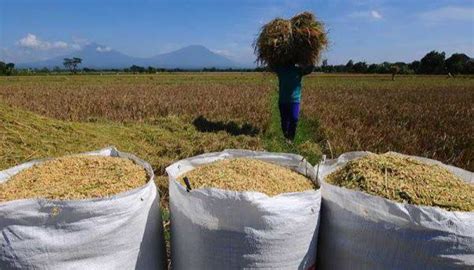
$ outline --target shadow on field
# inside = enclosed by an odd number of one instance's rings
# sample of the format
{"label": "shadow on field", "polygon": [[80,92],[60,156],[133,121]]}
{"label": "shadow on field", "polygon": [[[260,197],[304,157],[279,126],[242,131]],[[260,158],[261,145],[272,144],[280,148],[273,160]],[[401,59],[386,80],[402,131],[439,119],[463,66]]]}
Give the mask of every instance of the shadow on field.
{"label": "shadow on field", "polygon": [[226,122],[220,121],[211,121],[207,119],[202,115],[193,120],[193,124],[199,132],[215,132],[224,131],[234,136],[243,135],[253,136],[257,136],[260,132],[260,130],[250,124],[246,123],[240,125],[233,121]]}

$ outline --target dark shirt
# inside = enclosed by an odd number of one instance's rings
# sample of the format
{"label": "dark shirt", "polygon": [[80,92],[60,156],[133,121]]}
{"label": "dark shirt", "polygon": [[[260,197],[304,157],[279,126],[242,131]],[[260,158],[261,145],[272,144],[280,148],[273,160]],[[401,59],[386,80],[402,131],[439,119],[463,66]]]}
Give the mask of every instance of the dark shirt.
{"label": "dark shirt", "polygon": [[293,66],[280,67],[275,70],[279,80],[279,103],[283,104],[288,103],[299,103],[301,100],[301,81],[303,76],[312,72],[313,67],[304,68],[298,67],[293,65]]}

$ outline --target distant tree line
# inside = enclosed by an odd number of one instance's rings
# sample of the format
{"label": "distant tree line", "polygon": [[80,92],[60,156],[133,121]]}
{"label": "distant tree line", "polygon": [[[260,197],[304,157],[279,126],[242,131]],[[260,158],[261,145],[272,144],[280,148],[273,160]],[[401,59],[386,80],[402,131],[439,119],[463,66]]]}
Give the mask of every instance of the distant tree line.
{"label": "distant tree line", "polygon": [[0,75],[14,75],[15,71],[14,66],[15,68],[15,64],[13,63],[5,63],[0,61]]}
{"label": "distant tree line", "polygon": [[461,53],[456,53],[447,58],[444,52],[431,51],[421,59],[410,63],[399,62],[393,63],[386,62],[379,64],[368,64],[365,62],[358,62],[354,63],[352,59],[345,65],[328,65],[326,60],[324,60],[321,66],[315,68],[315,71],[330,73],[335,73],[339,72],[346,73],[354,73],[393,74],[450,74],[453,76],[460,74],[474,74],[474,60],[465,54]]}
{"label": "distant tree line", "polygon": [[196,69],[176,68],[169,69],[165,68],[157,68],[150,66],[147,67],[147,68],[135,65],[132,65],[131,67],[123,69],[123,72],[140,73],[146,73],[169,72],[188,72],[192,71],[197,72],[195,71],[202,72],[248,72],[263,71],[266,69],[262,68],[216,68],[216,67]]}
{"label": "distant tree line", "polygon": [[[447,60],[444,52],[431,51],[421,59],[410,63],[398,62],[393,63],[385,62],[378,64],[368,64],[365,62],[355,62],[351,60],[344,65],[328,65],[328,60],[323,60],[322,65],[314,68],[315,72],[336,73],[351,73],[374,74],[392,74],[392,80],[398,74],[447,74],[454,76],[461,74],[474,74],[474,60],[465,54],[461,53],[454,53]],[[214,67],[198,69],[187,69],[175,68],[171,69],[148,66],[144,67],[136,65],[123,69],[97,69],[85,67],[81,69],[79,66],[82,62],[81,58],[73,57],[75,58],[65,58],[63,63],[64,69],[58,66],[51,69],[46,68],[34,69],[22,69],[16,70],[14,63],[8,63],[0,62],[0,75],[55,74],[69,72],[73,74],[78,73],[120,73],[120,72],[137,74],[146,73],[151,74],[161,72],[187,72],[191,71],[212,72],[262,72],[267,70],[263,67],[251,68],[218,68]]]}

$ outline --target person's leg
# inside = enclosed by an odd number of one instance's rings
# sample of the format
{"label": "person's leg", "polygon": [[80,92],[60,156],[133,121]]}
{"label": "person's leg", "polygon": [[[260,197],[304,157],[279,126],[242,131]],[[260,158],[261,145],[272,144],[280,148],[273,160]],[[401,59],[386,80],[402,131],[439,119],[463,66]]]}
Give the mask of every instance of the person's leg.
{"label": "person's leg", "polygon": [[297,124],[299,119],[300,103],[291,103],[289,115],[289,123],[288,134],[288,138],[293,141],[295,137],[296,133]]}
{"label": "person's leg", "polygon": [[281,127],[284,137],[286,138],[288,137],[289,127],[290,126],[289,111],[290,111],[289,104],[280,103],[279,106],[281,122]]}

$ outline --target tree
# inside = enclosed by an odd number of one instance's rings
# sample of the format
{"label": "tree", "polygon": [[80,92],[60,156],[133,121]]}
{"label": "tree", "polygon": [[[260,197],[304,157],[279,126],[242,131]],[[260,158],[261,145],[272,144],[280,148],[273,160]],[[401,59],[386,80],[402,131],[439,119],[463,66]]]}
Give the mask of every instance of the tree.
{"label": "tree", "polygon": [[96,70],[94,69],[89,68],[85,67],[87,68],[83,68],[83,72],[96,72]]}
{"label": "tree", "polygon": [[467,69],[468,62],[470,61],[470,56],[469,58],[466,54],[456,53],[449,58],[445,60],[446,67],[449,73],[453,75],[466,73]]}
{"label": "tree", "polygon": [[14,71],[14,65],[15,67],[14,63],[9,63],[5,65],[5,74],[8,75],[12,75]]}
{"label": "tree", "polygon": [[74,57],[73,59],[73,63],[77,64],[76,65],[77,67],[77,65],[82,63],[82,59],[80,58]]}
{"label": "tree", "polygon": [[143,67],[135,65],[133,65],[129,68],[131,72],[136,73],[141,73],[145,72],[146,69]]}
{"label": "tree", "polygon": [[64,58],[64,59],[63,65],[72,72],[71,73],[75,74],[77,70],[77,66],[82,63],[82,59],[81,58],[73,57],[72,59],[70,58]]}
{"label": "tree", "polygon": [[349,60],[345,67],[345,71],[348,72],[352,72],[353,70],[354,65],[353,60]]}
{"label": "tree", "polygon": [[400,67],[396,65],[393,65],[390,67],[390,71],[392,75],[392,81],[396,80],[395,79],[395,77],[400,71]]}
{"label": "tree", "polygon": [[420,65],[420,61],[416,61],[418,60],[411,62],[413,63],[408,64],[408,68],[412,70],[413,70],[414,73],[420,73],[419,70]]}
{"label": "tree", "polygon": [[322,62],[322,67],[327,67],[328,65],[328,60],[326,59],[325,58]]}
{"label": "tree", "polygon": [[63,64],[65,68],[70,70],[72,73],[72,61],[73,63],[72,59],[68,58],[64,58]]}
{"label": "tree", "polygon": [[364,62],[357,62],[357,63],[353,65],[353,71],[357,73],[366,73],[368,69],[368,67],[366,63]]}
{"label": "tree", "polygon": [[474,59],[470,59],[466,64],[464,73],[467,74],[474,74]]}
{"label": "tree", "polygon": [[446,73],[445,62],[445,53],[443,52],[440,53],[436,51],[431,51],[421,59],[420,63],[419,70],[420,73],[429,74],[444,74]]}
{"label": "tree", "polygon": [[0,74],[6,74],[6,65],[5,63],[0,61]]}
{"label": "tree", "polygon": [[383,62],[379,67],[379,71],[378,73],[386,74],[390,74],[390,68],[392,65],[391,63],[387,62]]}
{"label": "tree", "polygon": [[376,64],[370,64],[368,67],[367,72],[370,73],[378,73],[378,68],[380,67]]}
{"label": "tree", "polygon": [[147,71],[148,73],[153,74],[151,73],[156,73],[156,69],[154,67],[150,66],[148,66]]}
{"label": "tree", "polygon": [[397,73],[398,74],[409,74],[413,73],[413,70],[410,69],[408,64],[404,62],[397,62],[393,64],[393,65],[398,67],[399,69]]}

